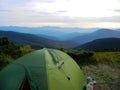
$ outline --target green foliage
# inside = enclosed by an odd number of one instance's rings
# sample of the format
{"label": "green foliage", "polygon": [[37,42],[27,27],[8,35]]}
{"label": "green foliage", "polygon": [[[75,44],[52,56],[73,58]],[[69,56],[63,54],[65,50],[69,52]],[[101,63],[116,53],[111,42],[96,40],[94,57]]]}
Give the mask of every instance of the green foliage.
{"label": "green foliage", "polygon": [[22,53],[22,55],[24,55],[31,52],[35,50],[35,49],[30,48],[32,47],[21,47],[20,49]]}
{"label": "green foliage", "polygon": [[4,37],[0,38],[0,53],[5,54],[7,56],[11,56],[11,57],[16,59],[17,58],[21,56],[21,54],[20,47],[14,44],[13,42],[9,41],[7,37]]}
{"label": "green foliage", "polygon": [[94,60],[95,58],[97,62],[107,64],[113,67],[115,67],[120,68],[120,52],[95,52],[93,56]]}
{"label": "green foliage", "polygon": [[83,49],[80,49],[76,50],[71,50],[67,51],[67,54],[71,56],[76,62],[80,64],[84,64],[97,63],[95,59],[92,58],[92,57],[94,54],[94,52],[82,50]]}
{"label": "green foliage", "polygon": [[0,54],[0,63],[7,63],[5,64],[10,63],[13,61],[13,60],[14,59],[9,56],[4,55],[6,54]]}
{"label": "green foliage", "polygon": [[63,49],[62,47],[58,50],[65,51],[64,48]]}
{"label": "green foliage", "polygon": [[0,40],[0,70],[4,67],[9,63],[10,63],[15,59],[21,56],[21,54],[20,47],[14,44],[13,42],[9,41],[10,40],[6,37],[1,37]]}
{"label": "green foliage", "polygon": [[0,70],[5,67],[5,66],[13,61],[13,58],[9,57],[11,56],[7,56],[4,54],[0,54]]}

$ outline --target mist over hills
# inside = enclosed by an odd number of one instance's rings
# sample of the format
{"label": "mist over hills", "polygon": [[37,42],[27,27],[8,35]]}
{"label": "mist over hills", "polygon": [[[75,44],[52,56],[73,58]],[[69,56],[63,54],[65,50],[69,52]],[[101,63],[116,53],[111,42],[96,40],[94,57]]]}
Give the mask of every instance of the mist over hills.
{"label": "mist over hills", "polygon": [[[36,27],[25,27],[11,26],[0,26],[0,30],[9,31],[22,32],[23,33],[34,34],[41,37],[42,36],[46,38],[52,39],[55,40],[61,40],[59,41],[68,39],[70,38],[68,37],[73,38],[80,35],[85,35],[83,34],[88,33],[95,30],[98,30],[95,28],[68,28],[56,27],[50,26]],[[71,34],[73,35],[68,35]],[[87,32],[88,30],[89,32]]]}
{"label": "mist over hills", "polygon": [[67,49],[73,47],[73,44],[72,43],[67,41],[65,42],[52,40],[45,38],[36,36],[36,35],[22,33],[11,31],[0,31],[0,37],[7,37],[15,43],[21,45],[29,45],[33,47],[34,48],[42,48],[46,47],[55,48],[63,48]]}
{"label": "mist over hills", "polygon": [[71,41],[75,41],[78,45],[81,45],[94,40],[97,39],[105,38],[109,38],[113,37],[120,38],[120,32],[116,30],[108,29],[100,29],[96,31],[89,34],[76,37],[71,39]]}
{"label": "mist over hills", "polygon": [[11,26],[0,26],[0,37],[5,36],[6,36],[12,40],[16,43],[22,45],[31,45],[33,47],[38,48],[49,47],[53,48],[57,48],[72,49],[76,47],[80,47],[80,46],[97,39],[110,38],[120,38],[120,29],[115,30],[109,29],[97,29],[97,31],[94,27],[93,31],[91,28],[86,30],[92,30],[88,32],[83,32],[85,30],[85,29],[82,30],[82,28],[68,28],[52,27],[48,27],[50,26],[44,27],[34,27],[34,28]]}
{"label": "mist over hills", "polygon": [[[49,26],[43,27],[25,27],[11,26],[2,26],[1,25],[0,30],[11,31],[19,32],[33,34],[37,34],[37,35],[41,34],[50,36],[54,36],[55,37],[56,36],[63,35],[63,32],[59,30],[56,30],[60,28],[52,27],[47,27]],[[54,33],[54,34],[53,35],[53,33]]]}

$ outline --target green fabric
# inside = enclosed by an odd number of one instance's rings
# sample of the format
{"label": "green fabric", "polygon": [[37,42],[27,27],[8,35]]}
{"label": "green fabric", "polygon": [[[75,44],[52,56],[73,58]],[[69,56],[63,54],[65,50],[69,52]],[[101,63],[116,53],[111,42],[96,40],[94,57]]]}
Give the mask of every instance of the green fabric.
{"label": "green fabric", "polygon": [[[25,80],[25,78],[27,78],[30,85],[31,90],[83,90],[83,88],[86,84],[86,81],[84,76],[82,72],[79,67],[73,59],[66,54],[58,50],[43,48],[45,49],[35,51],[24,56],[18,59],[12,63],[10,64],[0,72],[0,90],[22,90],[20,89],[23,85]],[[70,81],[69,79],[70,77]]]}
{"label": "green fabric", "polygon": [[[47,67],[48,83],[49,90],[83,90],[84,86],[86,85],[86,81],[84,76],[78,65],[75,63],[73,59],[66,54],[60,51],[52,49],[48,49],[47,51],[46,49],[46,59],[47,63],[46,61],[47,65],[46,63]],[[61,65],[61,68],[62,69],[58,69],[58,66]],[[67,77],[70,77],[70,80],[67,79]],[[64,64],[62,64],[62,65],[60,64],[64,62]],[[56,64],[55,62],[56,60]],[[52,62],[54,63],[51,63]]]}
{"label": "green fabric", "polygon": [[18,61],[14,63],[25,65],[24,66],[26,70],[26,75],[30,84],[31,88],[31,90],[48,90],[47,85],[47,81],[46,68],[45,59],[45,55],[44,50],[40,50],[33,52],[17,60]]}
{"label": "green fabric", "polygon": [[25,75],[25,71],[24,68],[19,65],[15,64],[10,64],[10,65],[5,68],[5,69],[1,71],[0,76],[0,90],[19,90],[22,85]]}
{"label": "green fabric", "polygon": [[[48,90],[47,85],[47,80],[46,69],[45,58],[45,54],[43,50],[39,50],[34,52],[33,52],[18,59],[7,67],[1,71],[0,76],[0,90],[19,90],[21,86],[18,84],[22,84],[22,82],[26,76],[28,80],[30,85],[31,90]],[[18,78],[14,76],[18,76],[19,74],[19,78]],[[15,65],[14,67],[12,66]],[[1,84],[3,83],[4,85]],[[23,74],[25,75],[22,75]],[[19,83],[16,83],[17,82]],[[13,86],[15,87],[12,87]]]}

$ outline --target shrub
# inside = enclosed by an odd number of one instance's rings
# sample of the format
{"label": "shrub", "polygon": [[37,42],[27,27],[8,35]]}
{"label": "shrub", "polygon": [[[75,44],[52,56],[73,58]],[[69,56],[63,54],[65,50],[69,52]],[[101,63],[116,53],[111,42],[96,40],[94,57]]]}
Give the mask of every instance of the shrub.
{"label": "shrub", "polygon": [[22,47],[20,48],[22,55],[24,55],[31,52],[35,50],[36,49],[32,49],[31,47]]}
{"label": "shrub", "polygon": [[0,56],[0,63],[7,63],[5,64],[12,62],[13,60],[14,59],[9,56],[5,56],[7,55],[1,53]]}
{"label": "shrub", "polygon": [[16,45],[12,42],[6,37],[2,37],[1,39],[0,37],[0,53],[2,53],[15,59],[21,56],[20,46]]}
{"label": "shrub", "polygon": [[80,64],[84,64],[97,63],[95,59],[92,58],[92,57],[94,54],[95,53],[90,51],[86,51],[79,49],[81,50],[75,50],[67,51],[67,54],[71,56],[76,62]]}

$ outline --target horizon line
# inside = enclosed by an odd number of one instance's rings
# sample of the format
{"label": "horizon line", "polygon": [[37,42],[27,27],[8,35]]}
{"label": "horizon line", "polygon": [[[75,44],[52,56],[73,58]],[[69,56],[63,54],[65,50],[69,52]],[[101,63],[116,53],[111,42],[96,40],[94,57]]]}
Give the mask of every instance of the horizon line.
{"label": "horizon line", "polygon": [[54,26],[49,25],[43,26],[28,26],[16,25],[0,25],[0,27],[19,27],[32,28],[36,28],[40,27],[38,28],[43,27],[50,27],[63,28],[77,28],[90,29],[120,29],[120,27],[118,28],[117,26],[116,28],[114,27],[115,28],[110,27],[112,28],[102,27],[79,27],[75,26],[77,27],[73,26],[75,27],[65,26],[56,26],[52,25]]}

